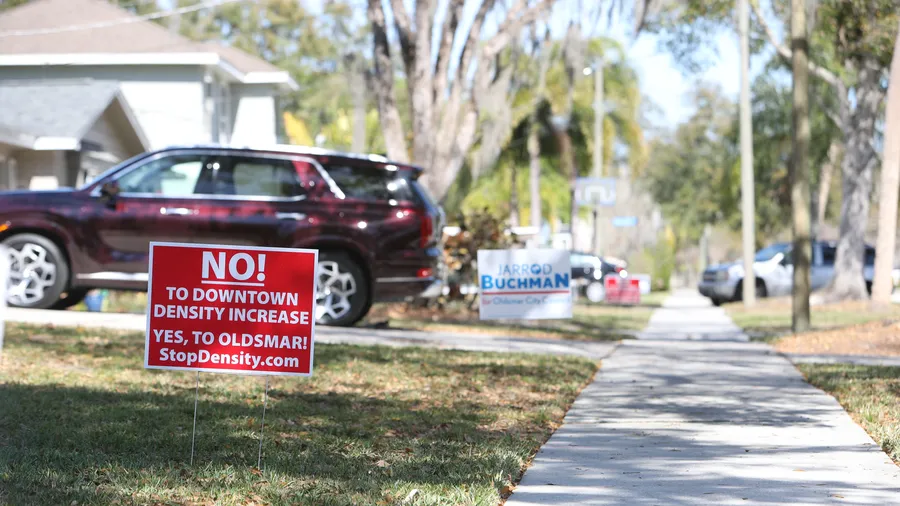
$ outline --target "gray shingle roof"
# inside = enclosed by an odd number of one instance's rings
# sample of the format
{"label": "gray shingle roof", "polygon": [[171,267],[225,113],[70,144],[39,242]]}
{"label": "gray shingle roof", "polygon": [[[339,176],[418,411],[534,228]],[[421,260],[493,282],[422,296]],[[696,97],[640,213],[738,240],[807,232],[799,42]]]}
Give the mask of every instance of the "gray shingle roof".
{"label": "gray shingle roof", "polygon": [[61,137],[81,139],[89,130],[118,94],[119,86],[117,82],[86,80],[55,80],[51,81],[0,81],[0,127],[36,137]]}
{"label": "gray shingle roof", "polygon": [[[46,33],[0,37],[0,55],[61,54],[215,53],[241,72],[283,72],[283,70],[262,59],[234,48],[215,43],[200,43],[169,31],[153,21],[135,20],[136,16],[106,0],[34,0],[26,4],[3,12],[0,16],[0,32],[24,30],[46,30]],[[65,27],[90,25],[96,23],[108,23],[102,28],[66,30]]]}

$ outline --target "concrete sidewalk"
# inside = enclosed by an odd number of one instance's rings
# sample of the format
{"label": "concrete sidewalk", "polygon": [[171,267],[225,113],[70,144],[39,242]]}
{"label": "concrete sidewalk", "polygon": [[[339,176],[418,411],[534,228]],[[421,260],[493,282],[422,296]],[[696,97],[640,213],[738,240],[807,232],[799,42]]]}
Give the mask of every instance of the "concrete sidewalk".
{"label": "concrete sidewalk", "polygon": [[735,325],[723,308],[713,306],[709,300],[692,291],[679,291],[665,301],[660,309],[654,311],[645,329],[637,335],[639,339],[688,340],[731,340],[748,341],[748,337],[741,328]]}
{"label": "concrete sidewalk", "polygon": [[[740,332],[733,333],[733,324],[694,294],[679,293],[660,310],[662,317],[653,319],[643,340],[625,341],[604,364],[595,381],[581,394],[559,429],[540,452],[506,505],[622,505],[835,504],[900,505],[900,471],[833,398],[807,384],[791,364],[765,344],[744,342]],[[665,339],[663,321],[683,340]]]}

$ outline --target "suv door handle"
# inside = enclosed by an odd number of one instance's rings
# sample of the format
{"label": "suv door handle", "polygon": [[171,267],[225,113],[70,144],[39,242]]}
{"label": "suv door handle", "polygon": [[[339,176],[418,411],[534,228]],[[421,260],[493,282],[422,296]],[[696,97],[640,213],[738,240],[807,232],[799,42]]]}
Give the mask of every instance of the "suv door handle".
{"label": "suv door handle", "polygon": [[186,208],[161,208],[160,213],[164,215],[178,215],[183,216],[195,214],[196,212],[195,210]]}
{"label": "suv door handle", "polygon": [[298,221],[306,219],[306,214],[298,213],[276,213],[276,218],[280,220],[291,220]]}

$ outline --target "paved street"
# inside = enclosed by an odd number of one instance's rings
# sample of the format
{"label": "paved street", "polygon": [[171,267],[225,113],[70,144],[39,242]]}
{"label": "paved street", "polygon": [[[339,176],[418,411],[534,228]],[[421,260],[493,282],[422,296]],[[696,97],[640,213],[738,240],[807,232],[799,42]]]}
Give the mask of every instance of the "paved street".
{"label": "paved street", "polygon": [[[361,345],[410,346],[425,346],[472,351],[512,352],[582,356],[594,359],[603,359],[618,345],[612,342],[583,342],[549,339],[538,339],[479,334],[433,333],[392,329],[342,328],[318,326],[316,330],[316,343],[337,343]],[[146,326],[146,316],[137,314],[107,313],[95,313],[71,311],[30,310],[9,308],[7,312],[7,321],[41,325],[48,324],[63,326],[105,328],[123,330],[145,331]]]}
{"label": "paved street", "polygon": [[[613,505],[841,504],[900,505],[900,471],[833,398],[807,384],[791,364],[764,344],[749,343],[724,314],[693,293],[682,292],[667,301],[639,340],[625,342],[605,361],[595,381],[581,394],[560,428],[543,447],[506,506],[545,505]],[[662,334],[666,324],[679,340]]]}

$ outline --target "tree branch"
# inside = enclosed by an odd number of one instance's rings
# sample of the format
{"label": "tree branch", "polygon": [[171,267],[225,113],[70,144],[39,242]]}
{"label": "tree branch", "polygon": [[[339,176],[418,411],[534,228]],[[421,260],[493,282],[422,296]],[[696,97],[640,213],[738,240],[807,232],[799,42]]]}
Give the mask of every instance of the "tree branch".
{"label": "tree branch", "polygon": [[[764,17],[757,0],[750,0],[749,3],[767,38],[781,58],[790,64],[793,56],[792,49],[777,40],[772,29]],[[837,75],[829,70],[816,64],[809,59],[808,66],[809,72],[834,87],[838,93],[846,89],[843,83]],[[842,93],[841,100],[846,100],[846,93]]]}
{"label": "tree branch", "polygon": [[448,8],[447,20],[443,25],[435,67],[434,90],[434,98],[436,102],[447,90],[450,61],[453,43],[465,2],[465,0],[450,0]]}
{"label": "tree branch", "polygon": [[395,27],[396,27],[400,44],[401,52],[407,72],[410,73],[415,57],[415,45],[413,41],[415,35],[412,25],[411,20],[402,0],[391,0],[391,9],[393,14]]}
{"label": "tree branch", "polygon": [[[540,0],[534,5],[526,9],[527,0],[519,0],[510,10],[498,29],[496,34],[489,40],[485,46],[484,51],[486,57],[490,58],[501,52],[519,32],[525,26],[533,22],[550,8],[555,0]],[[519,11],[524,11],[519,16]]]}
{"label": "tree branch", "polygon": [[402,162],[409,159],[402,122],[395,102],[393,86],[394,72],[387,35],[385,14],[380,0],[368,0],[367,16],[372,27],[373,39],[373,53],[374,71],[368,81],[372,85],[376,98],[385,144],[389,157]]}
{"label": "tree branch", "polygon": [[461,52],[459,64],[457,68],[457,77],[454,86],[462,86],[466,76],[473,54],[475,51],[482,28],[486,17],[488,13],[493,7],[496,0],[483,0],[469,30],[465,43]]}

